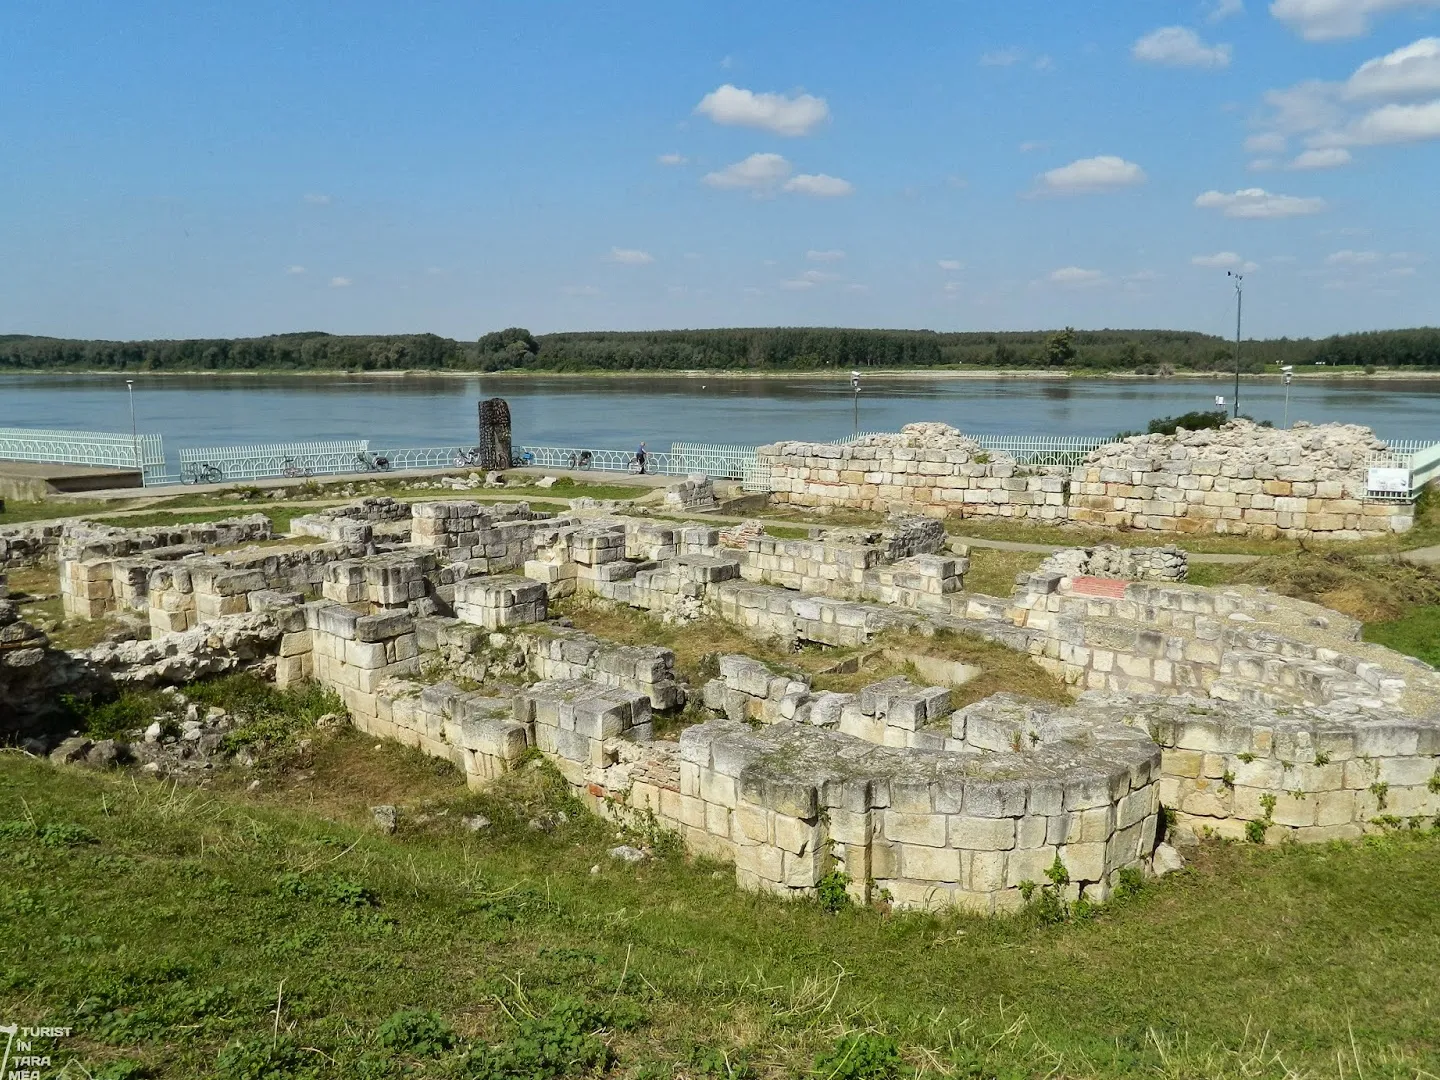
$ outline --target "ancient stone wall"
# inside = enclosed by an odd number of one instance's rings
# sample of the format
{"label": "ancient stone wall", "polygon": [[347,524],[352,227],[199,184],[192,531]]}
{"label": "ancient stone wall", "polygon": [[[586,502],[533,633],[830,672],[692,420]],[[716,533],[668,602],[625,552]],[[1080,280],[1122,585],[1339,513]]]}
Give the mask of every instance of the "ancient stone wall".
{"label": "ancient stone wall", "polygon": [[1353,425],[1297,425],[1287,430],[1268,429],[1239,419],[1218,430],[1135,436],[1097,449],[1080,466],[1018,466],[1002,453],[982,451],[971,439],[943,424],[911,424],[897,434],[867,436],[853,444],[782,443],[760,448],[759,460],[770,468],[776,502],[803,506],[915,511],[937,516],[1012,517],[1047,523],[1065,522],[1140,530],[1353,539],[1408,531],[1413,523],[1413,505],[1365,500],[1368,456],[1384,446],[1370,430]]}

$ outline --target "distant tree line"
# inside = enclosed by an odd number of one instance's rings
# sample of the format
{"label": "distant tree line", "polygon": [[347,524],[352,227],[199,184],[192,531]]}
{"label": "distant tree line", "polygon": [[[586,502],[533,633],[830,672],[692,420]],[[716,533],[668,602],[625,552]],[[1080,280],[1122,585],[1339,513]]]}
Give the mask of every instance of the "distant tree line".
{"label": "distant tree line", "polygon": [[[943,333],[930,331],[781,328],[561,333],[537,336],[522,328],[508,328],[466,343],[432,335],[344,336],[313,332],[244,339],[208,339],[123,342],[71,340],[18,335],[0,336],[0,371],[39,370],[160,371],[352,371],[445,370],[556,372],[721,370],[786,371],[960,367],[1132,372],[1146,374],[1234,369],[1234,343],[1215,336],[1183,331],[1133,330]],[[1242,343],[1242,367],[1252,372],[1273,365],[1440,369],[1440,327],[1347,334],[1323,339],[1250,340]]]}

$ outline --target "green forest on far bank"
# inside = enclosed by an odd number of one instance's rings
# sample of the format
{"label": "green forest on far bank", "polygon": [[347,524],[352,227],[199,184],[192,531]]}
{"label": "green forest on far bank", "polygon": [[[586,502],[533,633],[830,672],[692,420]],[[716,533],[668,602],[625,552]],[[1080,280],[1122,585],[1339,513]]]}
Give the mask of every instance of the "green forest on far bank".
{"label": "green forest on far bank", "polygon": [[[1144,330],[969,332],[819,328],[774,328],[532,334],[520,327],[486,334],[477,341],[458,341],[430,334],[362,336],[308,332],[253,338],[113,342],[12,335],[0,336],[0,373],[51,370],[100,371],[372,371],[439,370],[546,372],[896,370],[953,367],[1127,372],[1156,375],[1185,371],[1234,370],[1234,343],[1216,336],[1184,331]],[[1242,368],[1254,372],[1290,363],[1298,368],[1440,369],[1440,328],[1418,328],[1339,335],[1321,339],[1248,340],[1242,343]]]}

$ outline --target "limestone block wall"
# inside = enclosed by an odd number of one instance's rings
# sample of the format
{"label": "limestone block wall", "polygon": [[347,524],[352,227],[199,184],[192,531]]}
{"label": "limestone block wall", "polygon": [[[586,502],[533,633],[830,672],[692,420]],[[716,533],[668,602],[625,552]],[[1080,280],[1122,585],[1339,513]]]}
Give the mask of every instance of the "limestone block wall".
{"label": "limestone block wall", "polygon": [[426,576],[433,576],[439,568],[437,556],[430,551],[418,555],[399,553],[378,554],[358,559],[335,562],[325,565],[321,591],[324,598],[343,604],[365,603],[383,609],[408,608],[413,602],[423,599],[431,589]]}
{"label": "limestone block wall", "polygon": [[786,894],[809,893],[831,868],[845,873],[857,898],[870,899],[872,882],[905,907],[957,906],[987,912],[1020,907],[1022,882],[1040,882],[1057,856],[1071,873],[1071,895],[1104,900],[1124,867],[1139,865],[1153,847],[1159,806],[1159,751],[1143,733],[1115,728],[1092,740],[1088,753],[1067,745],[1062,755],[1031,754],[1026,779],[1000,778],[1016,764],[1005,755],[940,754],[864,744],[844,735],[786,722],[757,730],[728,719],[688,728],[681,736],[679,816],[688,847],[733,857],[741,886]]}
{"label": "limestone block wall", "polygon": [[1254,830],[1270,844],[1288,838],[1303,842],[1352,839],[1387,826],[1431,825],[1440,813],[1440,720],[1435,717],[1409,718],[1391,711],[1375,715],[1322,707],[1274,709],[1261,706],[1209,703],[1188,697],[1142,698],[1090,693],[1076,703],[1091,718],[1111,717],[1147,730],[1162,748],[1160,791],[1163,804],[1175,812],[1180,829],[1234,839],[1255,839]]}
{"label": "limestone block wall", "polygon": [[448,681],[426,686],[405,679],[389,678],[380,681],[373,696],[374,710],[355,716],[356,726],[372,735],[395,739],[435,757],[450,760],[465,773],[468,786],[478,787],[511,769],[533,741],[525,725],[513,719],[513,702],[464,691]]}
{"label": "limestone block wall", "polygon": [[411,536],[412,509],[410,504],[386,496],[363,499],[345,506],[324,510],[291,519],[290,529],[291,535],[316,537],[326,541],[367,544],[379,539],[385,542],[408,542]]}
{"label": "limestone block wall", "polygon": [[493,630],[542,622],[547,618],[547,585],[516,575],[503,575],[465,579],[455,585],[455,611],[460,620]]}
{"label": "limestone block wall", "polygon": [[760,661],[738,653],[719,657],[719,675],[702,686],[702,701],[708,709],[737,721],[757,720],[764,723],[775,723],[785,720],[807,721],[814,696],[811,692],[809,677],[797,672],[776,672]]}
{"label": "limestone block wall", "polygon": [[543,680],[520,691],[514,699],[515,720],[533,730],[535,747],[553,758],[562,773],[574,786],[588,789],[592,772],[617,764],[621,757],[621,743],[648,743],[654,738],[651,705],[646,695],[617,687],[601,685],[586,679]]}
{"label": "limestone block wall", "polygon": [[517,570],[534,557],[538,534],[542,536],[575,519],[542,519],[524,503],[499,507],[465,501],[414,503],[411,542],[419,547],[435,549],[447,561],[474,561],[481,572],[497,573]]}
{"label": "limestone block wall", "polygon": [[644,694],[655,711],[670,711],[683,707],[686,699],[685,687],[674,674],[674,651],[656,646],[628,646],[608,642],[574,629],[549,626],[520,634],[519,642],[530,673],[540,680],[569,680],[585,678],[600,684]]}
{"label": "limestone block wall", "polygon": [[1058,522],[1066,518],[1066,471],[1023,468],[1004,455],[983,451],[962,436],[933,445],[903,437],[914,425],[908,425],[899,436],[870,436],[852,444],[781,443],[759,448],[757,461],[769,467],[774,502],[809,507],[847,507],[873,511],[904,510],[937,516],[1012,517]]}
{"label": "limestone block wall", "polygon": [[1149,548],[1123,548],[1113,545],[1100,545],[1092,548],[1078,548],[1059,551],[1046,558],[1037,569],[1041,572],[1057,573],[1064,577],[1090,577],[1131,581],[1182,582],[1188,575],[1188,553],[1172,545]]}
{"label": "limestone block wall", "polygon": [[419,652],[414,617],[402,612],[366,616],[341,605],[321,601],[304,605],[305,625],[311,636],[313,674],[316,680],[338,691],[353,716],[378,716],[375,693],[385,679],[413,677],[419,669]]}
{"label": "limestone block wall", "polygon": [[669,510],[696,511],[712,510],[717,506],[712,479],[701,473],[688,476],[685,480],[668,486],[665,495],[664,504]]}
{"label": "limestone block wall", "polygon": [[985,452],[955,429],[933,424],[907,425],[900,433],[870,436],[851,444],[782,443],[760,448],[758,461],[770,467],[776,502],[807,506],[851,507],[869,510],[908,509],[936,516],[1009,517],[1143,530],[1353,539],[1408,531],[1414,522],[1412,505],[1365,501],[1368,456],[1385,445],[1367,428],[1336,424],[1275,430],[1237,419],[1219,430],[1138,436],[1100,447],[1075,468],[1018,466],[1002,454]]}
{"label": "limestone block wall", "polygon": [[61,523],[43,522],[0,527],[0,569],[15,569],[50,562],[55,558],[65,526]]}

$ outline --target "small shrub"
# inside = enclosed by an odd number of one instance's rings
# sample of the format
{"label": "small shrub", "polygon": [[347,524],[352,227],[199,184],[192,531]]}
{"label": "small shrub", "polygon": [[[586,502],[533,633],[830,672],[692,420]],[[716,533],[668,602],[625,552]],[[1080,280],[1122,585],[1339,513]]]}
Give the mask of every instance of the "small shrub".
{"label": "small shrub", "polygon": [[847,874],[833,869],[819,880],[816,887],[816,897],[822,909],[828,913],[836,913],[850,905],[850,898],[847,891],[850,880]]}
{"label": "small shrub", "polygon": [[1127,900],[1137,895],[1142,891],[1144,883],[1143,875],[1139,869],[1134,867],[1127,867],[1120,870],[1114,896],[1117,901]]}
{"label": "small shrub", "polygon": [[82,826],[65,823],[50,823],[38,825],[29,820],[0,821],[0,841],[32,841],[46,848],[66,848],[98,843],[97,838]]}
{"label": "small shrub", "polygon": [[1260,844],[1264,842],[1269,823],[1264,820],[1251,820],[1246,822],[1245,829],[1246,839],[1255,844]]}
{"label": "small shrub", "polygon": [[1388,783],[1378,781],[1370,785],[1369,791],[1376,797],[1378,808],[1383,811],[1387,809]]}
{"label": "small shrub", "polygon": [[597,1034],[608,1026],[609,1015],[577,1001],[568,999],[557,1004],[544,1016],[522,1020],[515,1035],[503,1044],[473,1048],[458,1064],[457,1074],[472,1080],[552,1080],[574,1072],[605,1069],[613,1060],[609,1045]]}
{"label": "small shrub", "polygon": [[693,1049],[689,1056],[689,1062],[695,1076],[711,1078],[718,1080],[754,1080],[757,1074],[749,1059],[749,1055],[743,1051],[726,1051],[719,1048],[702,1047]]}
{"label": "small shrub", "polygon": [[903,1064],[897,1045],[891,1037],[871,1032],[856,1032],[839,1038],[833,1048],[818,1054],[812,1075],[823,1080],[890,1080],[900,1075]]}
{"label": "small shrub", "polygon": [[238,1040],[229,1044],[220,1052],[217,1062],[217,1075],[223,1080],[312,1080],[319,1075],[314,1063],[319,1061],[318,1055],[306,1055],[292,1038],[285,1036],[275,1039],[270,1036],[258,1036],[247,1040]]}
{"label": "small shrub", "polygon": [[419,1057],[433,1057],[452,1048],[456,1042],[455,1030],[436,1012],[413,1009],[405,1009],[397,1012],[382,1023],[376,1033],[376,1044],[393,1052],[409,1053]]}
{"label": "small shrub", "polygon": [[91,1080],[144,1080],[153,1075],[150,1069],[142,1063],[131,1059],[119,1059],[97,1067],[90,1072]]}

